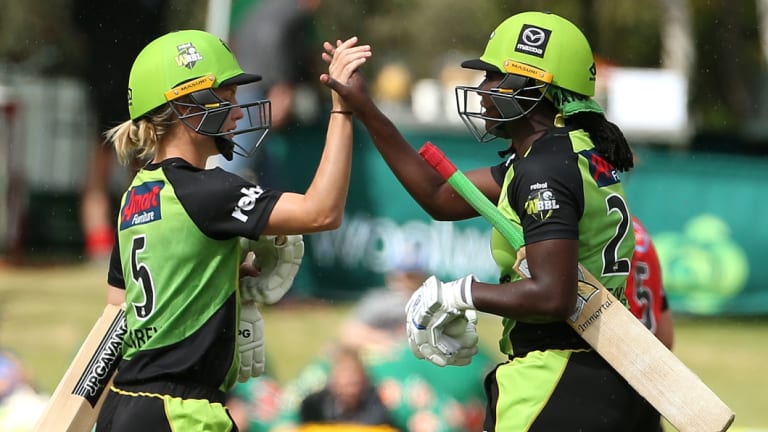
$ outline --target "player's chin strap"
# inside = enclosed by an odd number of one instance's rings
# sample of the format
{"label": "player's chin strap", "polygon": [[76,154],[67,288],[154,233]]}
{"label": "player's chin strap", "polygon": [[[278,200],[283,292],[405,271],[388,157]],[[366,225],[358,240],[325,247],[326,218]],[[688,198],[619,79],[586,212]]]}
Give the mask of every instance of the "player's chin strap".
{"label": "player's chin strap", "polygon": [[[271,102],[267,100],[260,100],[252,102],[234,105],[230,102],[219,97],[211,87],[186,94],[187,98],[170,100],[170,105],[177,116],[186,126],[201,134],[214,137],[216,148],[223,157],[229,161],[233,159],[234,154],[244,157],[251,157],[264,139],[271,126]],[[222,130],[223,127],[233,108],[240,108],[244,114],[244,118],[240,120],[246,124],[232,130]],[[250,134],[259,133],[259,137],[250,139],[249,149],[227,137],[238,135]]]}
{"label": "player's chin strap", "polygon": [[223,137],[215,137],[215,144],[217,149],[222,156],[228,161],[232,161],[234,153],[235,145],[233,141]]}
{"label": "player's chin strap", "polygon": [[249,148],[239,144],[234,141],[222,136],[215,137],[215,143],[218,151],[226,160],[231,161],[234,154],[245,158],[249,158],[255,154],[256,150],[261,144],[268,133],[269,129],[260,129],[243,133],[245,134],[262,133],[257,138],[255,143],[249,144]]}

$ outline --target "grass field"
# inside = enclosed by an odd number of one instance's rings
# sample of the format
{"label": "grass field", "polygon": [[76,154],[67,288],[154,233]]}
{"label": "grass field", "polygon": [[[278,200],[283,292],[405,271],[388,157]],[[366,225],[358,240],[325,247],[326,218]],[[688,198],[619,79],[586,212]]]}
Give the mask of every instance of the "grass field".
{"label": "grass field", "polygon": [[[104,307],[105,266],[75,265],[45,268],[0,266],[0,345],[15,351],[22,359],[30,374],[41,390],[52,392],[86,334]],[[700,319],[676,317],[676,354],[734,409],[737,415],[732,431],[747,432],[768,431],[768,319]],[[283,304],[265,309],[268,355],[278,379],[284,381],[289,379],[332,340],[338,326],[349,308],[349,304],[314,303],[310,304]],[[482,315],[480,323],[481,340],[492,353],[496,351],[498,324],[496,317]]]}

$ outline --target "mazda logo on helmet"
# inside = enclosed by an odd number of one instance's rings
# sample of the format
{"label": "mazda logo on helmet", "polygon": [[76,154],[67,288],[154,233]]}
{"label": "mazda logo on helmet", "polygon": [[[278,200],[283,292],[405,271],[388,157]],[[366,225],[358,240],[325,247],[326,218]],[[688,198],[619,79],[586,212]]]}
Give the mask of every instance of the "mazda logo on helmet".
{"label": "mazda logo on helmet", "polygon": [[529,27],[522,32],[522,37],[523,41],[529,45],[534,46],[538,46],[542,44],[546,39],[546,34],[542,29],[534,27]]}
{"label": "mazda logo on helmet", "polygon": [[524,24],[519,32],[517,43],[514,51],[542,58],[544,57],[551,34],[552,31],[528,24]]}

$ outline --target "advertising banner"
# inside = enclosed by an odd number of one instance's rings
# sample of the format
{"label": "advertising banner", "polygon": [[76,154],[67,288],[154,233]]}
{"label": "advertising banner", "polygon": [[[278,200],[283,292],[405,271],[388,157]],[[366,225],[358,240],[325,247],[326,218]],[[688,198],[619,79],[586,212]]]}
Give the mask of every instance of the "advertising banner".
{"label": "advertising banner", "polygon": [[[768,312],[768,266],[764,265],[768,252],[768,225],[762,219],[768,212],[765,189],[768,184],[768,160],[723,154],[709,154],[636,146],[637,164],[633,171],[623,176],[632,212],[642,220],[653,237],[661,260],[664,283],[674,312],[704,315],[757,314]],[[381,285],[386,272],[394,268],[419,267],[444,279],[455,279],[473,272],[480,280],[494,282],[498,275],[489,250],[490,225],[480,218],[455,223],[434,221],[414,201],[396,179],[374,147],[364,130],[356,130],[351,188],[343,224],[338,230],[306,236],[307,254],[295,285],[296,293],[327,298],[355,298],[366,289]],[[294,130],[266,144],[271,155],[280,166],[279,180],[288,190],[304,191],[311,182],[325,138],[324,127]],[[505,145],[501,140],[479,145],[464,129],[435,130],[431,129],[405,131],[406,138],[416,149],[429,140],[442,149],[460,169],[466,171],[500,162],[497,152]]]}

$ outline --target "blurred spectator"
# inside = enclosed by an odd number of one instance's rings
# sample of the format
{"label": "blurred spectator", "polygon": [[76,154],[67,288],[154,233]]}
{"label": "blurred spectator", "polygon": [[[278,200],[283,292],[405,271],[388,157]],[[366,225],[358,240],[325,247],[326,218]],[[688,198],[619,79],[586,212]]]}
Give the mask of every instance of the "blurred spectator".
{"label": "blurred spectator", "polygon": [[[394,426],[400,430],[412,432],[468,432],[481,431],[485,408],[485,397],[482,386],[478,384],[495,364],[495,360],[482,348],[469,365],[440,368],[415,357],[408,346],[405,329],[405,305],[411,294],[427,278],[426,261],[413,254],[399,254],[392,262],[386,276],[387,287],[371,289],[358,301],[348,317],[341,325],[337,339],[340,345],[353,348],[359,352],[372,383],[378,388],[380,398],[390,412]],[[297,377],[283,387],[282,413],[276,423],[278,431],[289,430],[298,422],[300,401],[307,395],[320,389],[326,384],[331,366],[328,357],[320,357],[306,366]]]}
{"label": "blurred spectator", "polygon": [[[364,355],[369,372],[378,387],[382,399],[391,412],[395,423],[399,428],[412,432],[461,431],[481,431],[485,407],[485,396],[482,388],[478,383],[493,366],[494,362],[482,349],[467,366],[439,368],[428,362],[414,357],[408,346],[405,331],[405,304],[410,296],[406,291],[372,290],[360,300],[351,317],[342,326],[339,337],[342,342],[349,345],[358,344]],[[417,288],[427,275],[417,278],[415,272],[396,272],[395,278],[400,281],[410,278],[411,282],[420,281],[413,288]]]}
{"label": "blurred spectator", "polygon": [[45,409],[49,398],[36,391],[17,358],[10,352],[0,350],[0,430],[4,432],[25,432],[32,431],[35,424]]}
{"label": "blurred spectator", "polygon": [[[72,5],[73,19],[85,38],[85,45],[83,78],[87,86],[97,127],[93,132],[94,147],[90,157],[81,199],[80,208],[86,255],[89,259],[106,260],[112,251],[116,210],[114,203],[119,193],[113,195],[111,185],[115,156],[113,148],[105,143],[102,133],[129,118],[126,101],[129,74],[133,60],[147,43],[163,33],[167,9],[167,0],[117,0],[111,1],[89,0],[74,0]],[[122,190],[124,184],[115,190]]]}
{"label": "blurred spectator", "polygon": [[[320,104],[317,80],[317,65],[322,46],[315,34],[313,17],[322,0],[251,0],[249,6],[238,5],[243,11],[231,31],[231,46],[244,70],[257,70],[262,77],[261,81],[238,90],[237,98],[241,103],[253,100],[270,99],[272,109],[272,126],[266,139],[255,150],[254,157],[244,157],[236,154],[231,162],[221,157],[217,158],[217,164],[252,181],[257,181],[276,188],[280,179],[275,176],[278,169],[270,159],[270,145],[281,144],[282,134],[295,122],[310,123],[319,119]],[[253,149],[257,138],[247,134],[236,137],[235,141],[247,149]]]}
{"label": "blurred spectator", "polygon": [[272,430],[272,426],[280,411],[279,407],[281,392],[280,384],[266,373],[264,375],[251,379],[244,383],[239,383],[232,389],[227,400],[227,407],[240,432],[267,432]]}
{"label": "blurred spectator", "polygon": [[376,388],[371,384],[365,368],[356,350],[348,347],[339,346],[333,353],[332,364],[328,381],[324,388],[305,397],[300,406],[300,421],[301,425],[323,424],[327,426],[348,424],[381,426],[391,424],[389,413],[379,397]]}

